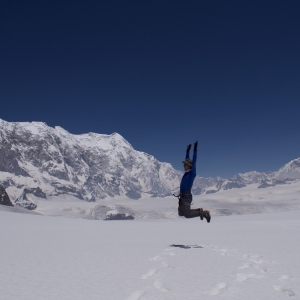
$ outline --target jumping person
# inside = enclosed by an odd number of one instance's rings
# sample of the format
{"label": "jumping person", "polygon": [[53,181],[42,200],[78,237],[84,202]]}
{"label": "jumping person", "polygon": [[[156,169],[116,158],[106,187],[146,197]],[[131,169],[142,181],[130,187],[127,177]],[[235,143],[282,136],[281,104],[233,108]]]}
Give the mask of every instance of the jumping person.
{"label": "jumping person", "polygon": [[190,150],[191,148],[191,144],[187,146],[186,155],[186,159],[183,161],[185,173],[181,181],[180,188],[180,194],[177,196],[179,200],[178,215],[187,218],[200,217],[202,221],[204,217],[209,224],[211,218],[210,213],[207,209],[204,212],[202,208],[195,209],[191,209],[192,195],[191,191],[194,180],[196,176],[197,149],[198,142],[194,142],[194,146],[193,161],[189,157]]}

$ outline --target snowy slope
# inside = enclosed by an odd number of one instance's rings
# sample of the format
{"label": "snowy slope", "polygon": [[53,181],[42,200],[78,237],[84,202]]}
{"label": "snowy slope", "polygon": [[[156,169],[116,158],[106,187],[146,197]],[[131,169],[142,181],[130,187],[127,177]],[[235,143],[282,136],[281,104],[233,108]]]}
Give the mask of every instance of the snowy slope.
{"label": "snowy slope", "polygon": [[[7,300],[54,300],[61,299],[80,300],[85,299],[94,300],[144,300],[149,299],[192,300],[211,299],[236,300],[271,299],[300,299],[300,241],[298,237],[300,226],[300,211],[242,216],[216,217],[208,224],[197,219],[190,220],[184,219],[169,220],[97,222],[86,220],[48,217],[16,214],[0,211],[0,227],[6,229],[0,231],[2,257],[0,277],[0,298]],[[175,244],[180,247],[171,247]]]}
{"label": "snowy slope", "polygon": [[285,165],[276,172],[275,171],[274,177],[278,179],[287,179],[285,178],[294,179],[299,179],[300,177],[300,158],[293,160]]}
{"label": "snowy slope", "polygon": [[173,169],[170,164],[157,161],[154,157],[143,152],[136,151],[123,137],[116,133],[109,135],[91,133],[74,136],[60,127],[51,128],[44,123],[35,122],[29,123],[11,123],[0,120],[0,145],[1,149],[0,164],[0,179],[5,187],[13,187],[11,198],[16,199],[22,194],[24,188],[40,188],[49,196],[57,196],[63,194],[72,195],[82,200],[93,201],[106,198],[107,196],[124,195],[132,199],[139,199],[142,193],[147,193],[153,196],[163,196],[170,195],[171,191],[177,187],[181,173]]}
{"label": "snowy slope", "polygon": [[[163,198],[151,197],[146,194],[142,194],[142,198],[138,201],[123,196],[113,197],[94,202],[87,202],[70,195],[61,195],[58,197],[49,197],[45,199],[40,198],[30,195],[30,200],[37,204],[36,212],[44,215],[94,219],[95,220],[107,219],[111,215],[124,214],[125,216],[132,216],[135,220],[146,219],[173,219],[178,218],[177,210],[178,202],[177,198],[173,197],[167,197]],[[225,215],[248,214],[279,211],[294,210],[300,210],[300,182],[293,182],[293,183],[260,189],[254,184],[243,188],[220,191],[218,193],[198,195],[194,196],[192,208],[202,207],[210,210],[213,216],[220,215]]]}
{"label": "snowy slope", "polygon": [[[133,214],[138,218],[176,217],[176,211],[174,204],[177,200],[170,196],[177,190],[181,179],[182,173],[176,170],[169,164],[160,162],[147,153],[136,151],[123,137],[116,133],[109,135],[91,133],[79,135],[74,135],[59,127],[52,128],[41,122],[21,123],[6,122],[0,119],[0,181],[6,189],[12,201],[17,205],[49,215],[79,216],[98,219],[113,211],[128,215]],[[285,209],[294,209],[298,207],[298,203],[292,200],[299,198],[297,185],[300,179],[300,158],[290,162],[276,172],[262,173],[253,171],[237,175],[229,179],[196,177],[193,190],[196,204],[202,206],[200,199],[222,199],[211,203],[220,203],[217,208],[214,204],[209,206],[216,207],[216,213],[230,213],[223,208],[228,206],[226,202],[239,203],[243,194],[252,193],[253,199],[262,198],[256,211],[265,211],[264,205],[271,203],[274,209],[274,201],[272,194],[281,193],[281,189],[288,190],[288,195],[294,195],[287,199],[283,194]],[[240,203],[238,208],[228,208],[234,213],[243,213],[253,211],[253,204],[251,210],[244,209]],[[201,172],[201,157],[198,163],[198,168]],[[153,204],[159,203],[158,208]]]}

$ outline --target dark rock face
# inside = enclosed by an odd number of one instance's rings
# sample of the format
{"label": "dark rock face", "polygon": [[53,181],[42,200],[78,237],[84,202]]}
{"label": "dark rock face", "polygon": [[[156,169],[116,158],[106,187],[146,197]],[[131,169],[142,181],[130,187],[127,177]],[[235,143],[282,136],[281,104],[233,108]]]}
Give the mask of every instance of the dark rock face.
{"label": "dark rock face", "polygon": [[104,219],[107,220],[134,220],[134,217],[130,215],[128,216],[124,215],[126,214],[119,213],[118,214],[110,215],[106,216],[108,217]]}
{"label": "dark rock face", "polygon": [[10,200],[10,199],[3,186],[1,184],[0,186],[0,204],[3,205],[9,206],[13,206],[13,205]]}
{"label": "dark rock face", "polygon": [[126,195],[127,197],[132,199],[137,200],[141,198],[141,194],[133,190],[131,190],[127,192]]}
{"label": "dark rock face", "polygon": [[206,194],[212,194],[218,192],[218,190],[210,190],[206,191]]}
{"label": "dark rock face", "polygon": [[29,210],[35,210],[37,207],[37,205],[33,203],[29,200],[28,201],[27,196],[26,194],[22,194],[20,197],[15,200],[15,205],[22,207]]}
{"label": "dark rock face", "polygon": [[37,206],[36,204],[31,202],[28,198],[27,195],[30,194],[34,195],[34,196],[46,199],[46,195],[39,187],[37,188],[25,188],[21,196],[15,200],[15,204],[18,206],[22,207],[29,210],[34,210],[38,207]]}
{"label": "dark rock face", "polygon": [[133,220],[134,218],[134,212],[131,210],[125,207],[118,205],[114,206],[113,212],[111,207],[106,206],[102,205],[99,205],[95,207],[91,213],[90,217],[88,217],[89,219],[98,220]]}
{"label": "dark rock face", "polygon": [[272,180],[264,179],[264,181],[263,179],[258,187],[259,188],[265,188],[272,187],[276,185],[274,181]]}
{"label": "dark rock face", "polygon": [[45,193],[38,187],[36,188],[28,188],[24,189],[24,193],[27,194],[31,194],[35,196],[40,198],[47,199],[46,193]]}
{"label": "dark rock face", "polygon": [[[12,150],[11,148],[11,144],[8,142],[4,140],[3,139],[1,145],[0,150],[1,148],[0,155],[0,171],[7,172],[26,177],[30,176],[26,171],[19,166],[18,161],[18,160],[21,156],[18,150]],[[12,140],[14,140],[18,138],[16,136],[12,134]]]}
{"label": "dark rock face", "polygon": [[237,181],[231,181],[230,179],[226,185],[224,185],[223,189],[226,190],[236,188],[241,188],[246,186],[247,185]]}

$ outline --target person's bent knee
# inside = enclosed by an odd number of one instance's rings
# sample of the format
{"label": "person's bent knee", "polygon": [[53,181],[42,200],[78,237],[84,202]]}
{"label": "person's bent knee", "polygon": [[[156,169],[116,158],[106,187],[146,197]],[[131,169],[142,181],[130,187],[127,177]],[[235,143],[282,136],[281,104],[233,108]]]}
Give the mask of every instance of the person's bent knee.
{"label": "person's bent knee", "polygon": [[190,215],[188,211],[179,211],[178,214],[179,216],[187,218],[190,218]]}
{"label": "person's bent knee", "polygon": [[178,215],[181,217],[185,217],[185,212],[181,207],[179,208],[178,209]]}
{"label": "person's bent knee", "polygon": [[184,216],[183,211],[182,213],[179,209],[178,212],[178,216],[183,217]]}

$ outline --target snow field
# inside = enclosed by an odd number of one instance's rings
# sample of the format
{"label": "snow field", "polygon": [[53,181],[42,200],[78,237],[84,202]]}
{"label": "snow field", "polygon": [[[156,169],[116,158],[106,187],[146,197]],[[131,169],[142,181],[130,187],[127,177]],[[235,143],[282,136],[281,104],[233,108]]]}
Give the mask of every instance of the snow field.
{"label": "snow field", "polygon": [[[109,198],[92,202],[87,202],[70,195],[51,196],[46,199],[38,198],[32,195],[28,195],[28,199],[37,205],[35,212],[45,215],[81,218],[93,218],[97,219],[104,215],[97,210],[97,206],[107,206],[109,211],[117,212],[122,207],[121,213],[127,210],[133,213],[135,219],[161,219],[166,218],[171,219],[178,218],[177,207],[178,200],[174,197],[157,198],[153,198],[143,193],[141,200],[133,200],[123,196]],[[223,191],[213,194],[194,196],[192,208],[202,207],[211,211],[214,215],[249,214],[264,212],[271,212],[287,210],[300,210],[300,182],[288,185],[262,189],[258,189],[253,185],[243,188]],[[6,190],[10,195],[14,193],[10,187]]]}
{"label": "snow field", "polygon": [[5,300],[66,299],[142,300],[151,299],[237,299],[241,300],[266,299],[300,299],[300,242],[298,237],[300,225],[300,211],[224,217],[213,217],[210,225],[198,219],[149,220],[131,221],[96,221],[81,219],[51,217],[25,214],[16,214],[6,211],[0,211],[1,239],[1,246],[0,298]]}

